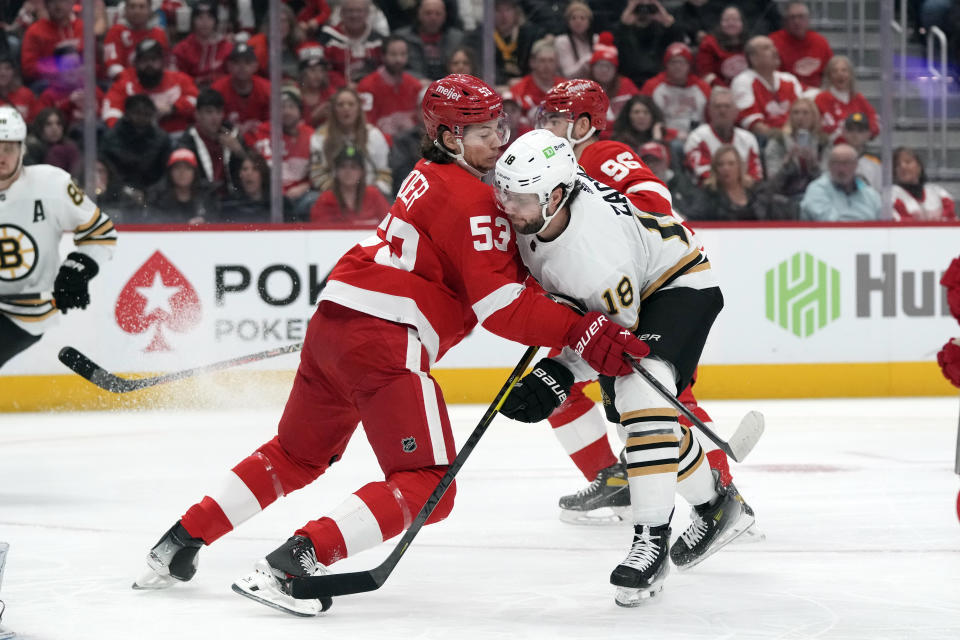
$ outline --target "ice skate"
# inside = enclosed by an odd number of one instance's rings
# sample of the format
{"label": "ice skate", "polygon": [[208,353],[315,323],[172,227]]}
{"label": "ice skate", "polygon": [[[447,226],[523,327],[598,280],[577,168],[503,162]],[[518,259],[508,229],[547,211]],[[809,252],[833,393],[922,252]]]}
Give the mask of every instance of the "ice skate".
{"label": "ice skate", "polygon": [[204,543],[202,539],[191,537],[179,520],[149,552],[147,558],[148,571],[135,580],[132,589],[162,589],[167,588],[179,582],[189,581],[196,572],[198,561],[197,555],[200,548]]}
{"label": "ice skate", "polygon": [[726,487],[718,486],[719,498],[714,504],[694,507],[691,513],[691,523],[675,542],[670,551],[672,562],[681,570],[686,570],[695,566],[748,530],[755,523],[755,518],[732,483]]}
{"label": "ice skate", "polygon": [[647,603],[662,591],[663,583],[669,572],[668,554],[671,531],[668,523],[660,526],[636,525],[634,540],[627,556],[621,564],[612,571],[610,582],[617,587],[615,598],[616,604],[623,607],[635,607]]}
{"label": "ice skate", "polygon": [[629,489],[625,467],[621,461],[600,470],[592,483],[576,493],[561,497],[559,501],[561,521],[573,524],[602,525],[617,524],[626,520],[629,514],[630,500]]}
{"label": "ice skate", "polygon": [[327,567],[317,561],[314,548],[310,540],[303,536],[293,536],[279,548],[254,564],[254,571],[233,584],[232,589],[237,593],[265,605],[296,616],[305,617],[315,616],[329,609],[333,600],[329,597],[317,599],[295,599],[290,594],[291,578],[322,575],[330,573]]}

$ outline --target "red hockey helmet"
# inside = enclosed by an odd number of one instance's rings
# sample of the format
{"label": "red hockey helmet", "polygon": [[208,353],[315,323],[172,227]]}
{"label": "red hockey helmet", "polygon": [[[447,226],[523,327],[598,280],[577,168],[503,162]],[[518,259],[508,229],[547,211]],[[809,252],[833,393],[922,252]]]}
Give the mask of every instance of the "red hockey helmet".
{"label": "red hockey helmet", "polygon": [[427,134],[431,139],[436,140],[439,135],[439,126],[445,126],[458,138],[462,137],[466,126],[490,121],[503,117],[503,100],[491,87],[481,80],[473,76],[462,74],[451,74],[432,83],[427,89],[422,102],[422,112]]}
{"label": "red hockey helmet", "polygon": [[541,105],[541,113],[566,113],[569,120],[574,121],[583,114],[588,114],[591,120],[591,125],[598,131],[603,131],[607,125],[607,113],[610,105],[609,99],[599,84],[595,81],[584,79],[574,79],[561,82],[550,89]]}

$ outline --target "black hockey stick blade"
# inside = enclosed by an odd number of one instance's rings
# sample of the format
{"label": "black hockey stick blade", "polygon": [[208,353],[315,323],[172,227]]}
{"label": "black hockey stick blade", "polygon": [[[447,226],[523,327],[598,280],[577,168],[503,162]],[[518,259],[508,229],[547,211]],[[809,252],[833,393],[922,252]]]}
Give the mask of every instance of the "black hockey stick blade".
{"label": "black hockey stick blade", "polygon": [[736,462],[742,462],[758,442],[765,429],[765,420],[763,414],[757,411],[748,412],[741,421],[736,431],[729,441],[723,440],[698,417],[683,404],[648,371],[633,358],[629,358],[631,364],[635,371],[639,374],[666,400],[681,413],[732,459]]}
{"label": "black hockey stick blade", "polygon": [[51,296],[51,292],[38,292],[34,293],[4,294],[0,294],[0,302],[5,303],[30,302],[40,300],[48,300]]}
{"label": "black hockey stick blade", "polygon": [[395,548],[381,564],[371,570],[292,579],[291,596],[300,599],[311,599],[347,595],[372,591],[382,586],[411,544],[413,539],[430,516],[461,468],[500,409],[506,397],[532,361],[540,347],[531,346],[526,351],[489,407],[408,529],[403,535]]}
{"label": "black hockey stick blade", "polygon": [[97,386],[109,392],[120,394],[179,380],[285,354],[297,352],[303,348],[303,342],[297,343],[202,366],[152,377],[142,378],[124,378],[111,373],[95,363],[89,358],[74,348],[68,346],[61,349],[58,356],[59,360],[73,371]]}

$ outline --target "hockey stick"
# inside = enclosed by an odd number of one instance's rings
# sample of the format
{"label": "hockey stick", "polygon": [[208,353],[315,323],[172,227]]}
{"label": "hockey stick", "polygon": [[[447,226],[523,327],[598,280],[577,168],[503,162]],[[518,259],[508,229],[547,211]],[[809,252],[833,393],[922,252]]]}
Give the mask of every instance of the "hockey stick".
{"label": "hockey stick", "polygon": [[763,414],[757,411],[750,411],[742,419],[737,429],[729,441],[724,441],[682,403],[648,371],[634,359],[629,358],[631,364],[635,371],[639,374],[667,401],[680,412],[723,451],[736,462],[742,462],[754,447],[764,432],[765,422]]}
{"label": "hockey stick", "polygon": [[381,564],[371,570],[292,579],[290,595],[301,600],[346,595],[376,590],[383,585],[411,544],[413,539],[428,519],[500,409],[504,400],[531,362],[540,348],[532,345],[526,351],[447,470],[408,529],[404,534],[395,548]]}
{"label": "hockey stick", "polygon": [[65,347],[59,352],[58,359],[76,373],[102,389],[119,394],[133,391],[253,362],[300,351],[303,347],[303,342],[297,343],[202,366],[152,377],[134,379],[121,377],[109,372],[95,363],[82,353],[72,347]]}
{"label": "hockey stick", "polygon": [[38,292],[34,293],[4,294],[0,294],[0,303],[12,303],[50,299],[53,294],[50,292]]}

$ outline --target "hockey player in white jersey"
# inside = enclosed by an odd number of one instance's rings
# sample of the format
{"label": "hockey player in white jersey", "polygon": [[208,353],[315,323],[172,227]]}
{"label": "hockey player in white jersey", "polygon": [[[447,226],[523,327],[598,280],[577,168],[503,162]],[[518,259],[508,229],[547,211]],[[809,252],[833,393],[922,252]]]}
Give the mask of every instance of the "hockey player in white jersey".
{"label": "hockey player in white jersey", "polygon": [[[585,311],[602,311],[649,345],[652,354],[641,363],[673,394],[688,385],[713,322],[723,305],[722,295],[706,256],[674,216],[640,211],[614,189],[592,179],[579,170],[570,142],[542,129],[526,133],[509,146],[496,165],[496,196],[518,234],[519,252],[531,273],[548,292]],[[615,401],[626,446],[626,464],[635,538],[627,556],[612,572],[611,583],[617,587],[616,602],[623,606],[636,606],[660,591],[669,567],[668,552],[678,566],[688,563],[691,553],[702,560],[744,531],[737,525],[743,505],[733,493],[716,484],[696,438],[678,422],[678,412],[639,375],[630,373],[615,380]],[[592,379],[596,374],[567,347],[558,357],[542,359],[508,397],[501,411],[509,417],[529,422],[541,421],[563,401],[575,380]],[[681,534],[670,552],[670,524],[677,490],[702,516]]]}
{"label": "hockey player in white jersey", "polygon": [[[14,107],[2,106],[0,110],[0,368],[13,357],[34,344],[56,321],[58,312],[86,308],[90,301],[88,282],[99,272],[100,264],[111,258],[116,241],[116,231],[112,222],[76,185],[66,171],[49,165],[23,166],[27,128],[19,112]],[[67,231],[73,232],[76,249],[61,263],[59,248],[61,237]]]}

